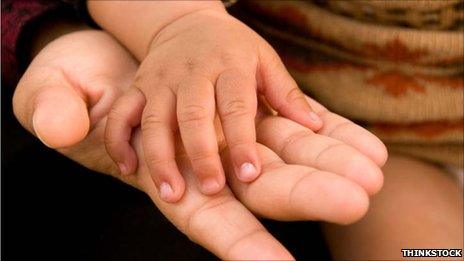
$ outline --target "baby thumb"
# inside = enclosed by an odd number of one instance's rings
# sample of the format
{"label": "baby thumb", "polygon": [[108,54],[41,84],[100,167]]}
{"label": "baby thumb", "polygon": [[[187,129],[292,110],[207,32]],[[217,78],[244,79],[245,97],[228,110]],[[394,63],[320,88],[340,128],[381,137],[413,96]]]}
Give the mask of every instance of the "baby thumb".
{"label": "baby thumb", "polygon": [[61,148],[73,145],[85,138],[89,130],[89,119],[87,107],[83,98],[73,88],[56,86],[41,89],[34,100],[32,121],[33,129],[37,137],[46,145],[51,148]]}

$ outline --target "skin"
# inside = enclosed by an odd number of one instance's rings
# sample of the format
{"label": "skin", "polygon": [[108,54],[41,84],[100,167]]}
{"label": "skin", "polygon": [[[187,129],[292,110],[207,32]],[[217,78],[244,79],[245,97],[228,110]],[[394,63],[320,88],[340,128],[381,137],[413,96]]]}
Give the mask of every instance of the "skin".
{"label": "skin", "polygon": [[[128,90],[138,65],[130,55],[109,35],[100,31],[86,30],[64,35],[48,44],[34,59],[18,84],[13,101],[15,114],[23,126],[49,146],[55,148],[66,156],[95,171],[111,175],[146,192],[167,218],[191,239],[223,259],[275,259],[284,260],[293,259],[290,253],[264,229],[254,215],[280,220],[322,220],[343,224],[354,222],[366,213],[368,206],[368,194],[374,194],[381,188],[383,178],[379,166],[383,165],[387,156],[385,148],[377,138],[365,130],[343,118],[328,111],[312,100],[307,100],[324,121],[324,127],[317,134],[287,119],[272,115],[262,102],[258,112],[257,125],[258,155],[262,164],[262,175],[252,183],[243,183],[234,175],[234,168],[218,120],[216,127],[222,161],[229,185],[213,196],[205,196],[195,185],[195,173],[179,138],[176,159],[186,182],[185,196],[175,204],[168,203],[161,199],[149,171],[149,167],[142,160],[135,175],[123,176],[105,150],[104,137],[107,115],[117,97]],[[138,157],[143,158],[142,130],[138,128],[133,132],[132,143]],[[301,158],[296,155],[308,153],[309,157]],[[333,169],[336,164],[340,169]]]}
{"label": "skin", "polygon": [[[338,260],[408,260],[412,258],[403,258],[401,249],[412,248],[420,249],[425,248],[433,249],[444,248],[463,249],[464,245],[463,236],[464,229],[463,224],[463,192],[449,174],[433,165],[399,155],[392,155],[383,168],[386,177],[384,187],[381,192],[372,198],[370,210],[361,221],[349,226],[341,226],[327,223],[324,228],[333,257]],[[440,260],[458,260],[455,258],[440,258]],[[437,260],[437,256],[433,258],[422,258],[426,260]]]}
{"label": "skin", "polygon": [[[219,153],[215,131],[215,116],[220,119],[224,136],[230,151],[236,176],[241,182],[252,182],[262,172],[256,142],[255,119],[259,94],[264,96],[271,107],[281,115],[315,131],[322,127],[322,120],[313,110],[271,46],[261,37],[247,26],[228,14],[219,2],[213,1],[176,2],[172,1],[140,1],[119,3],[104,1],[90,1],[88,5],[90,13],[96,22],[122,42],[141,62],[131,89],[118,101],[109,115],[106,133],[106,146],[109,154],[120,167],[121,173],[130,174],[136,170],[137,158],[130,142],[132,128],[141,124],[145,159],[162,198],[168,202],[177,202],[185,191],[185,183],[177,167],[175,159],[175,146],[176,134],[180,136],[196,177],[200,191],[207,195],[215,194],[225,186],[225,176]],[[121,27],[121,22],[132,25]]]}

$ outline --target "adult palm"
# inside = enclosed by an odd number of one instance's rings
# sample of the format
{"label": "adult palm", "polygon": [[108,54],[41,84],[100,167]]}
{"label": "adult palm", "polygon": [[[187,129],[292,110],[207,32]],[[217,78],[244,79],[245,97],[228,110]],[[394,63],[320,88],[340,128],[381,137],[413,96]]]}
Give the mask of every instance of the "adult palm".
{"label": "adult palm", "polygon": [[[195,187],[192,169],[179,144],[177,159],[180,169],[187,182],[185,195],[177,204],[170,204],[160,200],[154,184],[144,162],[140,161],[136,175],[120,176],[117,168],[107,154],[103,141],[106,117],[114,100],[127,89],[137,68],[136,62],[114,39],[100,31],[88,30],[64,35],[46,46],[32,62],[17,87],[14,99],[14,112],[24,127],[40,138],[48,146],[55,148],[68,157],[93,170],[111,175],[146,192],[168,219],[190,238],[223,259],[292,259],[291,255],[260,223],[254,215],[280,220],[321,220],[344,224],[352,222],[363,216],[368,207],[368,195],[376,193],[381,187],[383,178],[379,167],[383,165],[387,156],[385,148],[377,138],[359,126],[327,110],[319,104],[308,98],[312,106],[324,121],[324,126],[317,134],[291,121],[275,115],[261,103],[256,123],[259,155],[263,165],[261,177],[249,184],[238,181],[233,173],[233,168],[218,125],[222,161],[228,177],[228,187],[215,196],[205,196]],[[136,130],[130,138],[139,156],[143,159],[140,130]]]}

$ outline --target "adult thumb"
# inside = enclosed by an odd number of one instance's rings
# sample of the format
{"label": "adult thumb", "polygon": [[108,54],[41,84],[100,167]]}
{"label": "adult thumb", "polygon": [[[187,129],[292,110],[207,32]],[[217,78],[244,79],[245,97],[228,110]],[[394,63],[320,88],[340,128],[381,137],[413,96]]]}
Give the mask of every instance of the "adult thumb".
{"label": "adult thumb", "polygon": [[54,86],[42,88],[38,91],[34,98],[32,106],[32,128],[36,136],[47,146],[53,148],[61,148],[71,146],[84,139],[89,130],[89,119],[87,106],[82,96],[73,88],[69,86]]}

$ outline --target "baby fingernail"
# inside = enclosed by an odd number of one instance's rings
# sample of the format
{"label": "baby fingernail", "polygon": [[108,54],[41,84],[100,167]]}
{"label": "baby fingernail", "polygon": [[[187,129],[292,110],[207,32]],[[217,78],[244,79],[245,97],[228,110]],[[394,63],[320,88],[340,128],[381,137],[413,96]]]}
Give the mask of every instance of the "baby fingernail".
{"label": "baby fingernail", "polygon": [[130,174],[128,172],[127,166],[126,168],[125,164],[121,163],[118,163],[118,167],[122,175],[126,175]]}
{"label": "baby fingernail", "polygon": [[202,187],[202,192],[206,194],[213,194],[219,191],[220,187],[220,185],[216,179],[212,178],[208,178],[204,180],[203,180],[201,185]]}
{"label": "baby fingernail", "polygon": [[245,182],[249,182],[255,179],[258,175],[259,174],[256,168],[253,164],[249,163],[243,163],[240,168],[240,173],[239,171],[238,176],[240,180]]}
{"label": "baby fingernail", "polygon": [[165,201],[169,201],[173,194],[173,190],[171,186],[167,183],[166,182],[162,182],[159,189],[160,198],[164,200]]}

